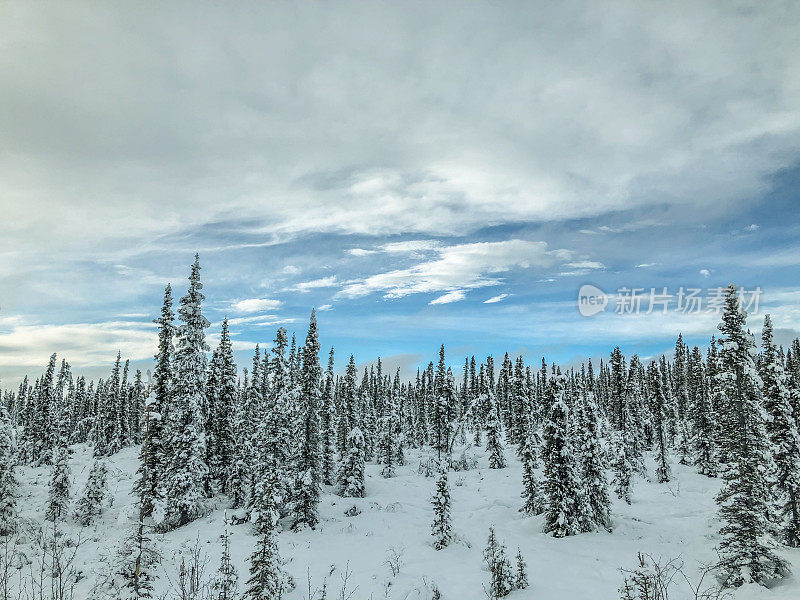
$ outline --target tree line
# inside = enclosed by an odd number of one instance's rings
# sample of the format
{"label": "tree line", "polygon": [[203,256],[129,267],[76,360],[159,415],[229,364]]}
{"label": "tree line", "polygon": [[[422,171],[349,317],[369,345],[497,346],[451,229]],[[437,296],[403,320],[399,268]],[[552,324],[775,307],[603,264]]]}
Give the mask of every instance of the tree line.
{"label": "tree line", "polygon": [[[235,363],[228,322],[223,320],[219,343],[211,352],[207,342],[199,259],[197,255],[175,315],[171,285],[166,287],[158,324],[158,347],[152,376],[146,379],[117,356],[108,378],[92,381],[73,377],[69,364],[53,355],[42,376],[3,393],[0,411],[0,535],[11,535],[15,529],[16,464],[50,465],[52,471],[46,517],[55,523],[66,515],[69,493],[68,458],[72,444],[89,442],[97,459],[75,513],[79,522],[89,524],[98,514],[105,484],[104,458],[128,446],[139,446],[140,465],[134,485],[139,516],[125,545],[122,571],[125,594],[135,598],[150,597],[156,560],[150,535],[181,527],[208,513],[211,499],[223,495],[259,533],[244,593],[249,600],[280,598],[293,584],[280,559],[276,535],[281,523],[292,529],[315,528],[319,522],[318,506],[324,489],[348,498],[365,496],[365,463],[379,463],[383,477],[392,477],[411,447],[427,449],[434,455],[433,546],[442,550],[452,541],[448,471],[469,467],[464,447],[486,447],[490,469],[506,468],[510,447],[522,464],[520,511],[530,515],[544,514],[545,532],[560,537],[613,528],[610,495],[631,503],[636,479],[652,471],[660,483],[669,483],[675,461],[723,481],[717,500],[721,525],[718,572],[725,586],[768,582],[787,573],[787,565],[775,554],[777,544],[800,547],[800,341],[785,350],[775,345],[770,317],[765,316],[760,352],[750,332],[734,286],[728,286],[719,332],[704,350],[687,346],[679,335],[672,356],[645,361],[614,348],[607,360],[564,369],[554,364],[526,365],[522,357],[467,358],[458,376],[446,364],[445,349],[410,381],[385,372],[380,359],[360,373],[351,354],[343,375],[335,374],[333,348],[323,370],[316,317],[313,311],[302,344],[280,327],[269,350],[256,346],[251,365],[240,371]],[[511,590],[522,578],[505,581],[493,570],[492,590]],[[502,570],[510,571],[507,560],[492,560]]]}

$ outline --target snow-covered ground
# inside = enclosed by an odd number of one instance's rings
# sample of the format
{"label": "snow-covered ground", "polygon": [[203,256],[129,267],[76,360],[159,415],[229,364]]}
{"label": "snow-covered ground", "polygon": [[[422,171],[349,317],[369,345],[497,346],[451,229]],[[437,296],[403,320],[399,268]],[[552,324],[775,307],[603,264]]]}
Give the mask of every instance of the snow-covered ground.
{"label": "snow-covered ground", "polygon": [[[688,577],[696,579],[702,564],[715,561],[716,527],[714,497],[720,482],[695,474],[690,467],[673,464],[674,478],[668,485],[640,479],[635,480],[632,506],[613,499],[614,531],[556,539],[542,533],[542,517],[525,517],[520,513],[521,467],[513,452],[507,449],[508,468],[492,471],[483,452],[477,449],[478,469],[450,473],[453,526],[459,540],[439,552],[432,547],[430,532],[434,479],[418,474],[419,463],[429,455],[408,449],[406,465],[398,468],[396,478],[384,479],[375,465],[367,465],[366,499],[340,498],[327,489],[320,507],[321,525],[314,531],[282,532],[279,537],[281,554],[298,587],[286,597],[293,600],[308,599],[327,581],[328,599],[339,599],[344,573],[349,572],[344,599],[430,599],[434,583],[446,600],[485,599],[484,587],[490,579],[482,558],[489,527],[494,526],[511,559],[519,546],[527,562],[530,588],[512,592],[511,599],[616,599],[622,579],[619,567],[633,567],[639,551],[663,559],[682,558]],[[83,538],[74,564],[84,577],[75,593],[78,600],[89,600],[95,583],[112,576],[118,550],[135,514],[131,490],[138,461],[138,448],[128,448],[108,459],[110,497],[96,526],[81,528],[69,518],[68,535]],[[169,534],[153,536],[162,559],[156,584],[157,597],[168,593],[176,578],[182,554],[187,557],[195,546],[206,560],[205,575],[212,576],[219,563],[225,507],[221,498],[217,509],[204,518]],[[42,522],[47,491],[49,467],[21,467],[21,516]],[[780,554],[792,563],[795,574],[770,589],[752,585],[733,591],[735,600],[750,599],[797,600],[800,596],[800,550],[783,549]],[[247,577],[247,559],[255,544],[251,524],[231,526],[231,556],[239,572],[240,592]],[[73,501],[82,491],[92,463],[90,447],[76,446],[71,460]],[[687,586],[678,578],[670,597],[674,599],[689,598]],[[391,573],[390,557],[400,555],[398,574]],[[344,513],[355,505],[360,513],[352,517]]]}

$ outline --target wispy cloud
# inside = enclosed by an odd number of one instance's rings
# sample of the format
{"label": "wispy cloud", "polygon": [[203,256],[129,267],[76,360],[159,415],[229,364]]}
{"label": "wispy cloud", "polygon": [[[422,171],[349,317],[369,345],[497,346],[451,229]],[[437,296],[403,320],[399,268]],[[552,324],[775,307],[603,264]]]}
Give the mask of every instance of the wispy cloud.
{"label": "wispy cloud", "polygon": [[0,355],[5,366],[28,367],[40,367],[46,365],[49,355],[55,352],[75,366],[95,365],[113,361],[118,350],[124,358],[139,359],[152,357],[156,350],[157,337],[155,333],[155,323],[122,320],[97,323],[43,324],[28,324],[20,318],[3,322],[8,329],[0,333]]}
{"label": "wispy cloud", "polygon": [[509,294],[505,293],[494,296],[488,299],[483,302],[485,304],[497,303],[500,302],[509,296]]}
{"label": "wispy cloud", "polygon": [[514,239],[500,242],[479,242],[449,246],[429,245],[437,257],[411,267],[378,274],[347,283],[336,295],[340,297],[355,298],[381,291],[385,298],[398,298],[412,294],[471,289],[497,285],[500,281],[497,276],[514,268],[548,267],[571,260],[574,253],[567,250],[548,250],[547,243]]}
{"label": "wispy cloud", "polygon": [[454,290],[432,300],[429,304],[433,305],[442,304],[447,304],[459,301],[465,299],[465,292],[462,290]]}
{"label": "wispy cloud", "polygon": [[251,313],[268,311],[277,309],[282,305],[281,301],[273,299],[259,298],[252,298],[235,301],[231,303],[231,309],[237,313]]}
{"label": "wispy cloud", "polygon": [[301,282],[295,284],[287,288],[286,291],[294,291],[302,293],[306,293],[319,288],[327,288],[337,286],[339,282],[335,276],[329,276],[327,277],[321,278],[309,281]]}

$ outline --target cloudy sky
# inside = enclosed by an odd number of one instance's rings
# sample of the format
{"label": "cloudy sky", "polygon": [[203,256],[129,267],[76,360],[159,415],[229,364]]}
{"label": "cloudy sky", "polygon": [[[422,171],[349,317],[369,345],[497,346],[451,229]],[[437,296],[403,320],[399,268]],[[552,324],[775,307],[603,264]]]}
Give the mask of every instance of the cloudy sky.
{"label": "cloudy sky", "polygon": [[[675,311],[679,289],[696,288],[707,302],[713,288],[731,283],[761,291],[759,313],[771,312],[784,344],[799,329],[800,271],[800,7],[796,2],[332,3],[36,3],[13,0],[0,3],[0,379],[13,386],[24,372],[37,373],[55,350],[81,371],[103,373],[118,350],[147,369],[155,344],[153,325],[167,281],[182,295],[194,251],[201,256],[212,342],[224,315],[230,317],[241,364],[256,343],[269,343],[279,325],[303,335],[311,307],[317,307],[324,347],[335,346],[341,364],[351,352],[360,364],[378,355],[407,370],[429,361],[444,342],[454,365],[465,355],[511,352],[565,362],[608,353],[614,343],[646,357],[670,347],[679,331],[699,345],[712,334],[717,315]],[[674,298],[666,313],[616,314],[621,288],[664,289]],[[588,319],[577,312],[578,288],[589,283],[612,295],[606,311]]]}

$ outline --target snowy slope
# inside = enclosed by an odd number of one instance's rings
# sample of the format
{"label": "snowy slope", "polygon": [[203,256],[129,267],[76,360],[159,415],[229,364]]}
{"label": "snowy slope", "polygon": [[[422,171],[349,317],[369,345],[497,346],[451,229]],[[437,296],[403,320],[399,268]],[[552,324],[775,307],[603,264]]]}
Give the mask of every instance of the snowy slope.
{"label": "snowy slope", "polygon": [[[714,497],[720,482],[695,474],[691,468],[674,464],[674,481],[663,485],[637,478],[631,507],[614,499],[614,531],[557,539],[541,534],[542,518],[520,515],[521,466],[511,450],[507,451],[508,469],[488,470],[488,461],[479,449],[479,469],[450,473],[453,523],[459,541],[439,552],[432,549],[430,531],[432,512],[430,500],[435,480],[418,474],[418,464],[429,455],[408,449],[406,463],[391,480],[382,478],[376,465],[367,465],[367,497],[363,499],[339,498],[326,489],[320,509],[322,521],[318,530],[280,533],[280,549],[288,570],[298,585],[288,598],[296,600],[311,598],[327,578],[328,599],[340,598],[343,574],[349,570],[346,598],[430,599],[434,583],[446,599],[485,599],[483,588],[490,578],[481,558],[489,526],[493,525],[512,558],[519,546],[528,564],[530,588],[511,593],[510,599],[615,599],[622,580],[619,567],[633,567],[638,551],[666,559],[682,557],[687,575],[695,579],[701,564],[715,561],[716,526]],[[83,529],[70,520],[67,526],[69,536],[83,538],[75,563],[84,576],[75,594],[78,599],[101,598],[96,587],[113,576],[115,556],[135,513],[131,491],[138,462],[138,448],[128,448],[108,459],[110,496],[99,524]],[[181,559],[197,545],[207,561],[205,575],[212,576],[218,565],[225,508],[224,498],[217,499],[218,508],[201,520],[166,535],[156,535],[156,544],[163,558],[156,584],[157,597],[169,593]],[[47,467],[21,467],[21,511],[24,518],[42,522],[49,474]],[[796,600],[800,597],[800,578],[792,575],[771,590],[753,585],[734,591],[735,600],[753,599]],[[242,588],[247,576],[247,560],[255,541],[249,524],[232,526],[231,552]],[[82,490],[92,462],[89,446],[76,446],[71,460],[73,501]],[[800,550],[783,550],[782,554],[800,575]],[[400,572],[394,577],[387,561],[394,551],[402,555]],[[672,591],[672,599],[688,598],[683,582]],[[361,514],[346,516],[345,511],[355,505]]]}

